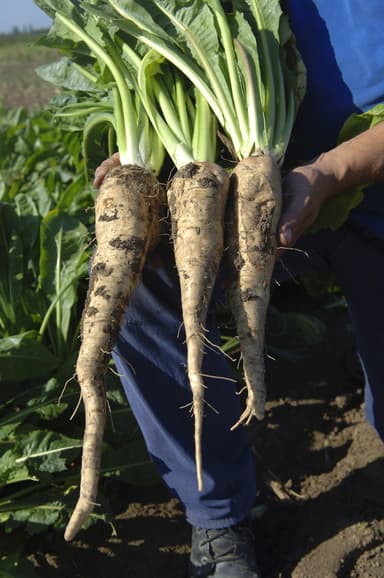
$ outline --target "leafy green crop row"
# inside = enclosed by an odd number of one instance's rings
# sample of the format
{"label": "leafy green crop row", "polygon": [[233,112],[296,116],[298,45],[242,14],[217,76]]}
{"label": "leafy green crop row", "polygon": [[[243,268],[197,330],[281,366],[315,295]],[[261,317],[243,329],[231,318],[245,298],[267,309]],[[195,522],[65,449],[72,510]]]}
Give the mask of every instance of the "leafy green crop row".
{"label": "leafy green crop row", "polygon": [[90,216],[85,210],[93,204],[92,192],[86,184],[80,153],[80,145],[76,133],[66,133],[54,128],[48,114],[29,115],[24,109],[17,109],[3,115],[0,132],[0,257],[2,264],[0,275],[0,377],[7,382],[43,376],[59,368],[75,352],[78,329],[78,313],[77,308],[79,282],[85,277],[87,270]]}
{"label": "leafy green crop row", "polygon": [[[29,112],[23,109],[0,111],[0,454],[0,540],[3,545],[0,561],[0,577],[33,576],[33,570],[20,560],[21,551],[9,537],[24,531],[22,543],[26,543],[25,534],[64,526],[75,499],[78,482],[83,430],[83,413],[81,407],[72,415],[78,403],[78,386],[72,375],[79,344],[78,338],[80,317],[87,284],[88,263],[92,248],[94,191],[87,182],[79,132],[56,127],[49,112]],[[130,482],[139,483],[155,477],[142,438],[117,378],[111,372],[108,378],[108,396],[111,412],[104,448],[103,470],[104,478],[112,474]],[[108,508],[105,500],[91,520],[106,519]],[[89,159],[94,165],[99,159]]]}

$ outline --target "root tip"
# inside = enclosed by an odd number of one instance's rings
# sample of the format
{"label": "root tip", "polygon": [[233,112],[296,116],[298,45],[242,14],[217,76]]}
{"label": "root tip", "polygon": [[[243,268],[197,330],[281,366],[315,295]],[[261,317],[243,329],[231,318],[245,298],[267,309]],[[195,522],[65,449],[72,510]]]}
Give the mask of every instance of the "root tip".
{"label": "root tip", "polygon": [[71,542],[74,538],[76,534],[72,533],[74,532],[69,531],[66,529],[64,533],[64,538],[65,542]]}

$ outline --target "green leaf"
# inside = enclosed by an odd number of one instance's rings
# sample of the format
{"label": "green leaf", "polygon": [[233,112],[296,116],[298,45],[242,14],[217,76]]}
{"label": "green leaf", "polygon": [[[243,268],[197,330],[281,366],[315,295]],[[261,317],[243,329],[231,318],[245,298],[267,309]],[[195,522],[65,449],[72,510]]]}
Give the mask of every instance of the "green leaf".
{"label": "green leaf", "polygon": [[37,480],[36,476],[30,473],[29,468],[25,465],[16,465],[16,459],[15,454],[13,450],[7,450],[0,458],[0,487],[10,484],[25,481],[32,481],[36,482]]}
{"label": "green leaf", "polygon": [[35,534],[47,529],[48,526],[53,526],[61,519],[63,506],[62,502],[49,502],[49,503],[33,505],[29,508],[14,510],[11,514],[10,518],[15,522],[27,524],[27,530],[29,534]]}
{"label": "green leaf", "polygon": [[23,481],[31,480],[36,482],[47,474],[51,474],[67,470],[67,464],[81,453],[82,441],[77,439],[73,439],[56,432],[45,430],[32,430],[25,434],[17,436],[13,448],[6,451],[0,457],[0,487],[5,485]]}
{"label": "green leaf", "polygon": [[34,472],[44,472],[51,473],[65,471],[67,468],[67,462],[74,459],[80,453],[82,445],[82,440],[74,439],[55,432],[46,430],[35,430],[24,436],[19,437],[12,452],[16,456],[15,463],[21,465],[26,464],[32,468]]}
{"label": "green leaf", "polygon": [[[183,72],[204,95],[218,119],[223,124],[224,118],[217,102],[217,98],[211,89],[207,82],[206,72],[199,63],[192,56],[186,43],[184,37],[180,32],[188,22],[184,22],[180,10],[176,11],[175,19],[173,19],[173,9],[176,3],[167,3],[157,2],[152,4],[149,11],[145,2],[137,2],[133,3],[128,0],[109,0],[111,5],[116,9],[117,14],[121,14],[121,19],[117,22],[122,31],[136,38],[150,48],[154,48],[163,56]],[[190,29],[189,39],[195,47],[199,40],[196,36],[196,30]],[[204,29],[200,26],[197,32],[198,35],[208,34],[210,37],[215,31],[211,28]],[[207,9],[204,2],[199,2],[199,6],[207,14]],[[193,1],[193,14],[198,13],[196,1]],[[217,61],[217,54],[207,54],[208,58],[212,57]],[[184,42],[184,46],[177,44],[177,40]],[[197,21],[201,24],[201,18]],[[223,72],[219,71],[220,77]]]}
{"label": "green leaf", "polygon": [[384,102],[363,113],[357,114],[352,114],[346,121],[341,129],[338,139],[338,144],[354,137],[384,120]]}
{"label": "green leaf", "polygon": [[0,260],[1,264],[0,271],[0,328],[5,332],[11,332],[17,327],[18,321],[24,315],[21,306],[21,300],[23,292],[23,249],[20,237],[20,226],[18,217],[13,207],[6,204],[0,204]]}
{"label": "green leaf", "polygon": [[345,223],[348,218],[350,211],[361,203],[364,197],[364,186],[356,189],[353,191],[346,191],[337,195],[328,201],[323,205],[315,222],[310,228],[309,233],[315,233],[323,229],[337,230]]}
{"label": "green leaf", "polygon": [[78,219],[56,209],[46,215],[41,224],[40,267],[39,284],[45,295],[51,303],[51,308],[49,312],[55,313],[54,318],[46,316],[43,326],[40,331],[42,335],[48,322],[53,326],[52,333],[56,335],[55,348],[61,358],[67,341],[70,324],[73,315],[72,310],[77,300],[77,287],[79,279],[86,275],[88,255],[85,249],[88,238],[87,228]]}
{"label": "green leaf", "polygon": [[69,509],[69,501],[66,496],[61,497],[63,489],[60,488],[61,492],[52,487],[50,489],[47,485],[35,484],[36,491],[26,494],[21,491],[18,493],[9,494],[9,500],[0,500],[0,522],[5,525],[4,530],[10,539],[11,531],[17,540],[17,533],[24,531],[24,535],[27,533],[33,535],[49,529],[49,526],[59,528],[63,527],[68,519]]}
{"label": "green leaf", "polygon": [[[14,434],[22,423],[24,427],[18,431],[15,435],[25,432],[28,427],[36,428],[36,426],[28,426],[26,424],[32,415],[39,416],[43,421],[55,419],[63,413],[67,408],[69,403],[73,406],[78,396],[78,391],[74,392],[68,391],[62,392],[56,379],[50,379],[47,383],[34,387],[26,386],[17,394],[11,397],[6,387],[2,388],[4,402],[0,406],[0,440],[4,440],[8,437],[14,443]],[[12,384],[12,390],[16,386]]]}
{"label": "green leaf", "polygon": [[227,73],[225,66],[214,16],[207,2],[196,0],[185,5],[172,1],[164,1],[158,0],[156,4],[173,25],[173,35],[176,35],[178,42],[191,57],[199,64],[216,100],[218,107],[221,111],[220,119],[223,126],[236,142],[241,139],[235,107],[229,84]]}
{"label": "green leaf", "polygon": [[21,421],[16,421],[12,423],[4,424],[0,423],[0,442],[4,440],[14,433],[14,432],[20,425]]}
{"label": "green leaf", "polygon": [[42,344],[37,331],[31,330],[26,332],[0,339],[0,379],[5,382],[20,381],[45,376],[57,368],[59,364],[59,360]]}
{"label": "green leaf", "polygon": [[19,228],[20,235],[23,241],[23,245],[25,249],[28,249],[27,254],[27,258],[29,258],[33,249],[36,245],[39,234],[40,220],[41,220],[36,202],[31,195],[27,195],[19,192],[15,197],[14,201],[15,205],[15,209],[19,218],[20,227]]}
{"label": "green leaf", "polygon": [[53,84],[70,90],[92,92],[100,90],[95,84],[96,76],[92,81],[91,72],[87,73],[86,69],[81,70],[79,66],[76,66],[74,62],[67,57],[63,57],[62,59],[53,63],[40,66],[36,69],[36,73],[44,80]]}

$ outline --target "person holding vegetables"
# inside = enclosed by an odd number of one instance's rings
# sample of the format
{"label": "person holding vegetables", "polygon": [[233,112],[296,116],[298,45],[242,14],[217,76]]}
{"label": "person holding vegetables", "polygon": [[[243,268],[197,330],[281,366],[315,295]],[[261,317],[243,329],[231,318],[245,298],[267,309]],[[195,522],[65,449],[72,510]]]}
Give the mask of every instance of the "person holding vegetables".
{"label": "person holding vegetables", "polygon": [[[360,134],[337,145],[338,135],[346,119],[352,114],[367,112],[384,103],[384,40],[382,32],[384,6],[381,0],[340,0],[336,3],[325,0],[287,0],[284,5],[297,40],[297,45],[307,69],[307,92],[298,115],[291,144],[286,155],[287,172],[283,184],[285,202],[278,232],[278,241],[283,248],[298,246],[304,248],[309,257],[281,249],[280,258],[290,270],[304,272],[311,267],[330,267],[341,285],[348,303],[366,383],[366,417],[384,441],[384,364],[380,361],[384,350],[384,122],[379,122],[380,116]],[[144,271],[142,282],[134,292],[114,352],[115,361],[130,403],[141,428],[151,455],[168,487],[177,495],[185,508],[187,519],[193,528],[189,578],[260,578],[254,554],[254,540],[250,524],[250,513],[255,500],[256,481],[253,462],[243,428],[230,429],[239,414],[239,408],[234,401],[234,385],[230,383],[231,370],[226,359],[214,345],[219,345],[220,337],[215,321],[213,304],[208,314],[207,325],[213,346],[204,357],[203,370],[206,375],[220,375],[222,379],[210,379],[207,394],[209,405],[220,410],[216,416],[207,405],[204,424],[205,434],[204,490],[200,493],[196,488],[192,421],[179,409],[189,401],[189,386],[185,371],[186,361],[183,345],[176,337],[182,319],[177,277],[167,247],[161,246]],[[305,235],[326,206],[341,195],[364,185],[369,185],[360,204],[351,211],[346,222],[336,229]],[[119,155],[113,155],[96,169],[94,184],[99,188],[109,168],[119,165]],[[276,263],[276,276],[281,277],[280,265]]]}

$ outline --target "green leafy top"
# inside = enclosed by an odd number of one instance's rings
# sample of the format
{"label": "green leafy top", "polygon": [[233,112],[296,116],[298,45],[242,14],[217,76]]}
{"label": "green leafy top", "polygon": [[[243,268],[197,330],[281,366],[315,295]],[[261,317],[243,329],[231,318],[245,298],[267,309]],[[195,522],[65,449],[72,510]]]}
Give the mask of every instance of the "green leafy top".
{"label": "green leafy top", "polygon": [[[115,15],[108,11],[108,16],[116,27],[135,38],[141,43],[157,51],[185,74],[206,99],[230,142],[234,155],[237,159],[261,152],[273,154],[280,162],[283,158],[290,135],[298,101],[303,97],[304,83],[304,67],[297,64],[299,59],[287,21],[283,16],[278,0],[246,1],[237,0],[231,3],[230,13],[219,0],[178,2],[174,0],[160,0],[132,2],[128,0],[100,0],[99,4],[108,4],[115,9]],[[288,60],[286,46],[291,46]],[[295,69],[290,65],[295,60]]]}
{"label": "green leafy top", "polygon": [[[116,134],[117,143],[122,163],[144,166],[153,170],[157,175],[164,161],[164,154],[155,131],[152,129],[140,99],[136,98],[134,90],[135,84],[130,70],[122,57],[119,46],[114,40],[114,26],[110,23],[106,27],[105,22],[91,8],[100,2],[89,3],[72,0],[38,0],[37,3],[45,12],[54,17],[53,25],[46,36],[39,41],[43,44],[58,48],[74,60],[77,68],[77,78],[71,70],[72,87],[79,80],[78,90],[83,84],[85,79],[99,87],[110,91],[110,97],[113,102],[112,112],[103,110],[95,111],[90,115],[89,110],[82,110],[88,117],[88,121],[92,127],[98,122],[111,124]],[[86,138],[89,134],[86,129],[84,134]],[[68,84],[68,75],[64,81]],[[74,114],[79,114],[78,107]]]}
{"label": "green leafy top", "polygon": [[[39,6],[54,17],[54,24],[43,42],[61,49],[74,60],[77,68],[62,76],[64,63],[54,72],[60,83],[83,86],[90,83],[113,91],[113,112],[105,110],[94,111],[88,125],[92,128],[98,121],[111,124],[116,131],[118,147],[123,158],[145,163],[149,160],[140,151],[141,134],[147,134],[150,129],[141,122],[143,104],[156,130],[175,162],[188,155],[184,140],[176,144],[179,122],[184,123],[188,116],[183,109],[186,100],[190,109],[193,103],[199,111],[193,119],[202,127],[200,112],[205,108],[203,98],[215,116],[234,158],[239,159],[258,153],[272,154],[280,164],[285,154],[297,108],[305,89],[305,72],[286,18],[282,12],[279,0],[236,0],[229,2],[194,0],[138,0],[36,0]],[[179,78],[170,68],[175,66],[196,89],[195,95],[188,91],[183,102],[175,100],[172,108],[162,106],[168,96],[173,96],[166,78]],[[156,75],[148,64],[148,51],[158,53],[149,57],[158,64]],[[203,137],[194,129],[193,144],[203,147]],[[213,138],[210,129],[205,139]],[[161,59],[168,61],[168,67],[161,63]],[[191,156],[204,156],[201,151]],[[143,65],[134,60],[146,60]],[[139,93],[140,99],[135,98],[133,93]],[[149,81],[157,86],[151,89]],[[85,106],[82,113],[89,114]],[[205,109],[203,117],[208,118]]]}

